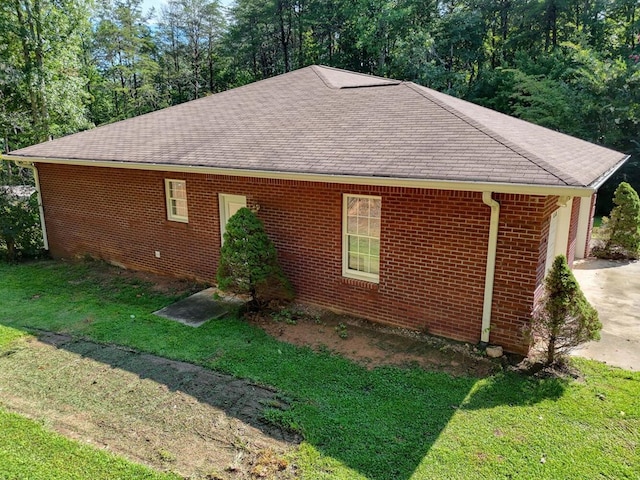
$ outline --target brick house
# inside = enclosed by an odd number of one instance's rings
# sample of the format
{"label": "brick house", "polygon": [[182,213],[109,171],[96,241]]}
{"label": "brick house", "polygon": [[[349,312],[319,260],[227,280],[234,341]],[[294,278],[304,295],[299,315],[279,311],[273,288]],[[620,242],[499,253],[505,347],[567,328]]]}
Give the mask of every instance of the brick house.
{"label": "brick house", "polygon": [[375,321],[465,341],[502,345],[508,351],[526,353],[529,346],[521,334],[551,259],[562,252],[572,261],[587,254],[596,190],[626,159],[625,155],[469,103],[409,82],[379,78],[314,65],[300,70],[142,116],[15,151],[4,157],[33,167],[39,181],[46,238],[53,257],[71,257],[87,254],[130,268],[214,282],[224,225],[240,206],[256,206],[300,301],[327,307]]}

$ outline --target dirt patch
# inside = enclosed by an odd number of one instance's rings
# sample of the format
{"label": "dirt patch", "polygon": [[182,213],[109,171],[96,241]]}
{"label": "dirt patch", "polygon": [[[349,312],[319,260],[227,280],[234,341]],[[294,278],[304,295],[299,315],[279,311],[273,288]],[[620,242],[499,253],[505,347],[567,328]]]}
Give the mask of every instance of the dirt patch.
{"label": "dirt patch", "polygon": [[404,329],[386,327],[346,315],[340,315],[323,309],[301,305],[295,305],[277,313],[267,314],[247,314],[248,320],[257,325],[271,335],[283,341],[302,346],[308,346],[316,350],[327,349],[340,354],[370,368],[385,365],[417,365],[426,370],[445,372],[455,376],[467,376],[484,377],[494,373],[501,365],[485,357],[473,346],[443,339]]}
{"label": "dirt patch", "polygon": [[[135,284],[146,284],[150,286],[153,291],[169,295],[181,296],[185,296],[193,294],[209,286],[208,284],[192,279],[179,278],[147,272],[132,270],[128,269],[121,265],[113,264],[108,263],[99,259],[93,259],[89,257],[78,258],[77,262],[82,262],[90,267],[88,275],[91,279],[91,281],[99,285],[109,286],[116,282],[122,281],[135,286]],[[70,281],[71,285],[84,282],[86,278]]]}
{"label": "dirt patch", "polygon": [[229,376],[220,374],[186,363],[174,361],[126,349],[76,340],[64,335],[43,334],[40,340],[33,339],[19,343],[0,353],[0,404],[4,408],[41,421],[68,437],[84,441],[160,470],[172,471],[193,479],[239,479],[262,478],[286,479],[295,477],[294,467],[286,461],[286,452],[301,440],[298,436],[264,421],[263,413],[266,408],[287,409],[288,405],[272,390]]}

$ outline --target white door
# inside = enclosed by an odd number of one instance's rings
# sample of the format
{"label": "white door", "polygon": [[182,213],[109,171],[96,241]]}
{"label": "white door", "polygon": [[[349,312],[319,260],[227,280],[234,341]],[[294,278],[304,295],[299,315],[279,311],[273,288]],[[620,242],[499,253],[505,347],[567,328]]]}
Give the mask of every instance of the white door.
{"label": "white door", "polygon": [[219,194],[220,225],[221,235],[221,243],[224,243],[224,235],[226,228],[226,224],[231,216],[232,216],[241,208],[246,207],[246,196],[239,195]]}

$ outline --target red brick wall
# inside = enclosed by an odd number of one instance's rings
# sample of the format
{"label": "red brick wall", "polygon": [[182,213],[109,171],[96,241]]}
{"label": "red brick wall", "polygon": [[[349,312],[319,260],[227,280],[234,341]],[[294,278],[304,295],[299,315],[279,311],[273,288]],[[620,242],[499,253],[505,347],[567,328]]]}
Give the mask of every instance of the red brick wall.
{"label": "red brick wall", "polygon": [[581,197],[574,197],[572,202],[572,206],[568,238],[567,249],[566,255],[569,266],[572,267],[575,259],[576,244],[579,218],[579,214],[581,201]]}
{"label": "red brick wall", "polygon": [[501,206],[498,246],[496,260],[496,273],[494,285],[494,301],[492,311],[492,323],[490,341],[514,352],[527,352],[528,345],[523,335],[523,329],[529,323],[533,304],[537,289],[544,277],[544,266],[549,225],[548,218],[555,208],[556,197],[547,197],[505,194],[497,196]]}
{"label": "red brick wall", "polygon": [[[250,204],[260,204],[259,214],[276,245],[281,264],[294,285],[298,299],[380,322],[476,343],[480,336],[490,209],[482,201],[481,193],[359,186],[234,177],[40,164],[39,171],[51,251],[56,258],[88,254],[137,269],[214,281],[220,245],[218,193],[246,195]],[[520,332],[528,320],[537,281],[548,202],[547,198],[516,195],[495,195],[501,206],[491,340],[511,351],[525,352],[527,348]],[[380,285],[342,278],[342,193],[378,195],[383,198]],[[164,178],[186,179],[187,184],[189,224],[166,221]],[[155,250],[161,251],[161,258],[154,258]]]}

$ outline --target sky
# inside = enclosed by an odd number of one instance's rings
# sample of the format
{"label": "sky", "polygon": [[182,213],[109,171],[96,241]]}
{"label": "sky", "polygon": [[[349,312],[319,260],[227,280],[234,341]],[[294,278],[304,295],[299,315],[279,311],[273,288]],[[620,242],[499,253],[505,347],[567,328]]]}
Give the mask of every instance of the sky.
{"label": "sky", "polygon": [[167,0],[144,0],[142,4],[143,11],[146,13],[150,10],[150,8],[154,7],[156,11],[156,14],[160,12],[160,9],[161,5],[165,4]]}
{"label": "sky", "polygon": [[[167,3],[168,0],[143,0],[142,7],[144,13],[148,12],[150,8],[154,7],[157,15],[158,13],[159,15],[161,6]],[[231,0],[219,0],[222,6],[228,6],[231,2]]]}

